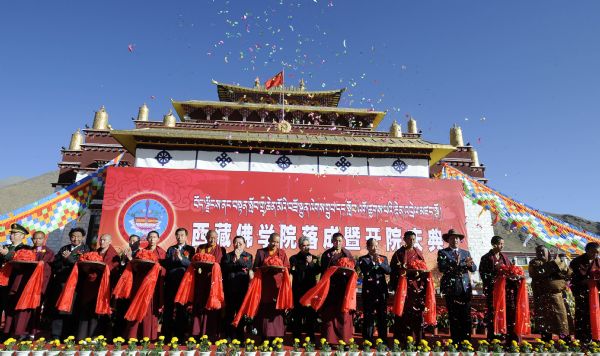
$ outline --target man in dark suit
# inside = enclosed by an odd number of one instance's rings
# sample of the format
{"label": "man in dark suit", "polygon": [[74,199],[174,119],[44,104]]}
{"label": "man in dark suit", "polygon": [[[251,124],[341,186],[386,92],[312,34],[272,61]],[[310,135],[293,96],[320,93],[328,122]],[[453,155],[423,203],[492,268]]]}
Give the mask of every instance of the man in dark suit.
{"label": "man in dark suit", "polygon": [[471,339],[471,306],[472,288],[469,272],[475,272],[477,268],[468,250],[459,249],[459,243],[464,239],[464,235],[458,233],[451,229],[447,233],[442,235],[443,240],[448,243],[448,247],[438,251],[438,256],[437,261],[439,271],[444,274],[441,279],[440,286],[441,294],[444,296],[449,315],[451,339],[457,342]]}
{"label": "man in dark suit", "polygon": [[374,322],[376,322],[378,337],[384,340],[387,338],[387,309],[388,287],[385,276],[391,274],[391,269],[387,257],[379,254],[379,244],[377,240],[371,238],[367,240],[367,246],[368,254],[360,257],[358,261],[358,267],[361,271],[363,280],[362,291],[362,300],[364,312],[364,318],[362,334],[365,340],[373,340],[374,328]]}
{"label": "man in dark suit", "polygon": [[177,336],[181,340],[184,332],[187,328],[188,320],[183,306],[179,305],[175,306],[175,297],[184,274],[187,268],[191,264],[191,259],[195,253],[195,248],[187,243],[188,233],[186,229],[180,227],[175,232],[177,244],[171,246],[167,249],[165,261],[166,276],[164,294],[163,322],[161,331],[167,340],[173,336]]}
{"label": "man in dark suit", "polygon": [[61,293],[64,288],[73,268],[82,254],[90,251],[90,249],[84,242],[84,238],[86,234],[85,230],[79,227],[75,227],[69,231],[70,244],[61,247],[55,255],[53,262],[51,264],[54,276],[49,285],[48,297],[45,304],[51,312],[51,336],[55,339],[62,339],[68,335],[74,335],[77,317],[61,312],[56,309],[56,304]]}
{"label": "man in dark suit", "polygon": [[290,257],[291,274],[293,278],[292,291],[293,291],[294,307],[292,311],[292,331],[294,338],[301,338],[302,332],[313,339],[316,324],[317,314],[311,307],[305,307],[300,304],[301,297],[317,283],[317,276],[320,272],[320,269],[318,257],[310,253],[310,242],[308,237],[302,236],[297,243],[301,251]]}

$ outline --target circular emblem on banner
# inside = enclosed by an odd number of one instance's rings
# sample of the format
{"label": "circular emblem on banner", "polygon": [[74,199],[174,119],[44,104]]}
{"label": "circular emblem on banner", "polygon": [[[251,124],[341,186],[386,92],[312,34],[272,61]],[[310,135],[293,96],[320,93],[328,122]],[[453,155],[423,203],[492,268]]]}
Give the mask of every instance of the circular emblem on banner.
{"label": "circular emblem on banner", "polygon": [[158,232],[160,236],[160,242],[168,237],[173,226],[174,214],[173,209],[166,199],[158,194],[150,193],[144,193],[132,197],[124,203],[119,212],[118,217],[118,226],[123,238],[127,240],[130,235],[134,234],[140,236],[141,242],[145,245],[146,236],[149,232],[154,230]]}

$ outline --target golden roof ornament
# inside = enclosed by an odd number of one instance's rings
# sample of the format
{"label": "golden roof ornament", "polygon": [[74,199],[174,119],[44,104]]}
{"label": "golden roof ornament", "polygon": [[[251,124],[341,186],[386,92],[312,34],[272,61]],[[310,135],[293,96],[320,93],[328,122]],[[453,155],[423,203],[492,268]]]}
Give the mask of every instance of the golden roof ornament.
{"label": "golden roof ornament", "polygon": [[417,123],[415,119],[411,116],[408,122],[408,133],[413,134],[417,134],[418,132]]}
{"label": "golden roof ornament", "polygon": [[96,111],[95,114],[93,124],[93,129],[100,130],[104,130],[108,129],[108,114],[106,111],[104,106],[101,106],[100,110]]}
{"label": "golden roof ornament", "polygon": [[285,120],[281,120],[277,125],[278,132],[287,133],[291,132],[292,128],[292,127],[291,123]]}
{"label": "golden roof ornament", "polygon": [[172,114],[172,110],[169,110],[169,113],[164,116],[163,119],[163,125],[166,127],[175,127],[176,125],[176,119],[174,115]]}
{"label": "golden roof ornament", "polygon": [[69,147],[69,150],[73,151],[77,151],[81,150],[81,145],[83,142],[83,136],[79,128],[74,134],[73,132],[71,139]]}
{"label": "golden roof ornament", "polygon": [[139,121],[148,121],[149,111],[149,109],[145,102],[139,109],[137,117],[138,122]]}
{"label": "golden roof ornament", "polygon": [[478,154],[476,150],[474,149],[470,151],[471,155],[472,165],[474,167],[479,167],[480,165],[478,157]]}
{"label": "golden roof ornament", "polygon": [[464,146],[462,131],[461,127],[460,127],[455,124],[454,125],[450,130],[450,143],[452,146],[459,147]]}
{"label": "golden roof ornament", "polygon": [[301,91],[305,91],[305,83],[303,78],[301,78],[299,85],[299,90]]}
{"label": "golden roof ornament", "polygon": [[401,127],[400,124],[399,125],[395,119],[390,128],[390,136],[396,138],[402,137]]}

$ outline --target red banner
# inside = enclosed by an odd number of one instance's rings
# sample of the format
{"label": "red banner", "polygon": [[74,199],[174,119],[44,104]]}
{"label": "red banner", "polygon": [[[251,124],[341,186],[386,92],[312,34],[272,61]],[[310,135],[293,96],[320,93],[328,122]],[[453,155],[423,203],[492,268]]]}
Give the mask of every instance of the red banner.
{"label": "red banner", "polygon": [[435,260],[438,249],[443,248],[442,233],[452,228],[466,235],[462,185],[456,181],[436,180],[421,178],[398,178],[245,172],[136,168],[109,168],[105,187],[100,232],[112,234],[116,245],[123,245],[130,234],[145,236],[150,230],[157,230],[161,235],[160,244],[163,248],[174,244],[174,232],[177,227],[185,227],[190,233],[189,242],[194,245],[204,243],[207,230],[215,229],[219,236],[219,244],[231,250],[231,240],[236,234],[245,237],[250,253],[266,245],[269,234],[277,231],[281,236],[281,247],[288,250],[288,255],[296,253],[298,237],[307,236],[317,254],[330,247],[332,234],[339,231],[345,236],[347,248],[357,255],[366,253],[366,242],[370,237],[379,240],[381,252],[389,256],[402,245],[402,235],[407,229],[416,232],[418,245],[423,251],[429,264]]}

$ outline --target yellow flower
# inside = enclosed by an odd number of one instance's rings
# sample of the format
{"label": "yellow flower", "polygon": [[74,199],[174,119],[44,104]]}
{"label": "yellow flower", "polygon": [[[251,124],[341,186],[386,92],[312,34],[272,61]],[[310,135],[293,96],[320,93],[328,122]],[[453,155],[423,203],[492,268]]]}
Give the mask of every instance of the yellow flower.
{"label": "yellow flower", "polygon": [[339,344],[343,346],[347,345],[346,344],[343,340],[339,340]]}
{"label": "yellow flower", "polygon": [[414,342],[414,338],[412,336],[408,336],[407,338],[407,342],[410,343]]}
{"label": "yellow flower", "polygon": [[306,342],[310,342],[310,337],[306,337],[305,340]]}
{"label": "yellow flower", "polygon": [[354,343],[355,341],[355,339],[354,338],[350,338],[349,341],[350,343]]}
{"label": "yellow flower", "polygon": [[162,335],[161,335],[157,338],[161,341],[162,341],[166,338]]}
{"label": "yellow flower", "polygon": [[294,342],[296,343],[300,343],[300,340],[298,338],[294,338]]}
{"label": "yellow flower", "polygon": [[321,345],[322,344],[326,343],[326,339],[325,338],[321,338],[320,341]]}
{"label": "yellow flower", "polygon": [[46,339],[43,337],[42,337],[38,339],[38,342],[44,342]]}
{"label": "yellow flower", "polygon": [[208,339],[208,336],[206,335],[204,335],[200,338],[203,339]]}
{"label": "yellow flower", "polygon": [[423,339],[419,342],[423,345],[426,346],[428,346],[428,344],[427,340]]}
{"label": "yellow flower", "polygon": [[384,343],[383,342],[383,340],[381,338],[377,338],[376,340],[376,344]]}

